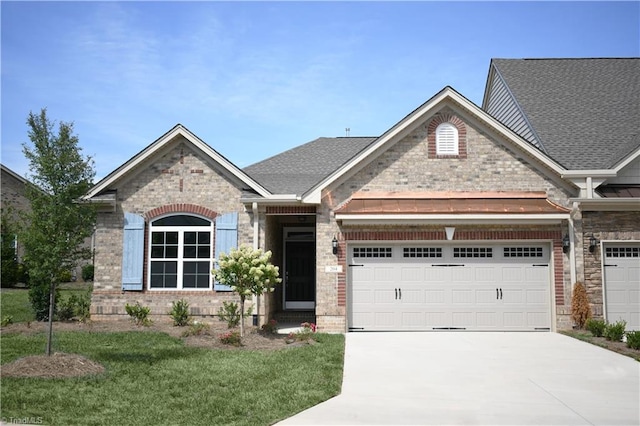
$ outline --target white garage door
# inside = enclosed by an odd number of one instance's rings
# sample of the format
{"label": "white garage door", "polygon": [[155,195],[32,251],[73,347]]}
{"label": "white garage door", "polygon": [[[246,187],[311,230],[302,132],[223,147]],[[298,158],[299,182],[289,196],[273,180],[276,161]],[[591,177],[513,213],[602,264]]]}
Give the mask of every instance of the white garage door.
{"label": "white garage door", "polygon": [[622,319],[627,322],[626,330],[640,330],[640,243],[607,243],[604,247],[604,276],[605,298],[605,311],[606,319],[610,322],[615,322]]}
{"label": "white garage door", "polygon": [[549,330],[551,322],[550,269],[549,245],[545,244],[479,244],[433,245],[383,244],[349,245],[350,308],[349,315],[350,330],[427,330],[450,329],[479,330]]}

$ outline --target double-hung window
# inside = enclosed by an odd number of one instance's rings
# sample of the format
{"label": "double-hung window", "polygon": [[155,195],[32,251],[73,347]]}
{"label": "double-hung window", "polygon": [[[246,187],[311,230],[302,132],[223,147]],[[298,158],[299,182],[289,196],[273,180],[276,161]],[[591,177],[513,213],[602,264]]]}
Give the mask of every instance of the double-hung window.
{"label": "double-hung window", "polygon": [[150,223],[148,285],[150,290],[206,290],[211,289],[212,247],[213,223],[209,220],[196,216],[182,214],[163,217]]}

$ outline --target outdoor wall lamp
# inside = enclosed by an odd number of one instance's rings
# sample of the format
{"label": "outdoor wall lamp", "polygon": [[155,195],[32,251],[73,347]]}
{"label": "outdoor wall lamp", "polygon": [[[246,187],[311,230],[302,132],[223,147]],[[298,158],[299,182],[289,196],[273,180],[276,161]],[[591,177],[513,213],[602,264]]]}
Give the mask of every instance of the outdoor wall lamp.
{"label": "outdoor wall lamp", "polygon": [[332,242],[332,251],[335,256],[338,252],[338,241],[336,237],[334,235]]}
{"label": "outdoor wall lamp", "polygon": [[596,250],[598,244],[598,240],[592,235],[589,240],[589,251],[593,254]]}
{"label": "outdoor wall lamp", "polygon": [[563,253],[568,253],[570,248],[570,239],[568,234],[564,236],[564,237],[562,240],[562,245]]}

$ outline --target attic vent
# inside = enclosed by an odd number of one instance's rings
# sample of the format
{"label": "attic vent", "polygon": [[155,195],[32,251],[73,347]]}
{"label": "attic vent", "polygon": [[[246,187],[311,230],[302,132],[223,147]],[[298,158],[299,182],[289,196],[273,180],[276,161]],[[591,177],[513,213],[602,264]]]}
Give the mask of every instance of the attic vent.
{"label": "attic vent", "polygon": [[436,130],[436,155],[458,155],[459,152],[458,147],[458,130],[452,123],[441,123]]}

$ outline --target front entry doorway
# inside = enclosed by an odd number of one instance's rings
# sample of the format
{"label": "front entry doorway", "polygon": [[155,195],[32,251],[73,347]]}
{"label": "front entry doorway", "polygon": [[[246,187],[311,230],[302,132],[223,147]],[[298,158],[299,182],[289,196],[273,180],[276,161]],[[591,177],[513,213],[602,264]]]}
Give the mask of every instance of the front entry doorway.
{"label": "front entry doorway", "polygon": [[315,272],[315,228],[285,228],[284,231],[284,310],[307,310],[315,308],[316,279]]}

